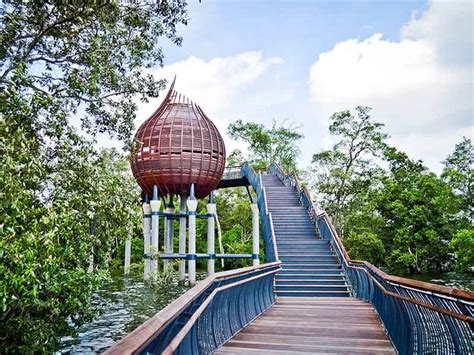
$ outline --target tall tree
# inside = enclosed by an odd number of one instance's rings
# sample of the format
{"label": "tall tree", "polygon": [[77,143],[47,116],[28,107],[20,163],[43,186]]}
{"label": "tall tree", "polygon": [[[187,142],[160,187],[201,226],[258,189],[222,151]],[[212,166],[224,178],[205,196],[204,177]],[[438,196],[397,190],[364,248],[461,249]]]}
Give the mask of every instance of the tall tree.
{"label": "tall tree", "polygon": [[378,233],[388,253],[387,260],[389,267],[398,274],[408,274],[414,272],[440,271],[446,266],[450,259],[448,244],[456,232],[456,214],[458,210],[455,197],[450,187],[433,173],[428,170],[421,162],[412,160],[405,154],[389,146],[386,150],[385,156],[389,164],[389,170],[382,179],[382,186],[374,193],[375,207],[374,214],[380,216],[382,221]]}
{"label": "tall tree", "polygon": [[239,119],[235,123],[231,123],[228,128],[228,132],[231,138],[249,143],[250,157],[250,162],[258,169],[266,169],[273,163],[277,163],[286,171],[292,171],[296,170],[296,160],[300,151],[296,143],[304,136],[298,132],[298,127],[289,126],[285,126],[285,121],[279,125],[275,120],[270,129],[261,124],[251,123],[244,123]]}
{"label": "tall tree", "polygon": [[356,108],[356,115],[352,115],[349,111],[344,111],[333,114],[331,118],[331,124],[329,128],[330,134],[335,136],[338,140],[331,150],[327,150],[313,155],[313,172],[314,180],[312,184],[320,197],[323,208],[331,214],[339,230],[344,234],[344,216],[354,199],[362,197],[362,192],[367,191],[373,183],[375,176],[380,175],[380,169],[371,164],[371,159],[381,155],[388,135],[382,132],[383,124],[372,121],[369,113],[371,108],[360,106]]}
{"label": "tall tree", "polygon": [[180,0],[123,2],[92,2],[88,1],[62,2],[27,2],[14,0],[5,2],[0,7],[0,85],[5,94],[14,84],[24,98],[32,98],[38,94],[45,98],[41,123],[51,125],[73,117],[90,133],[105,132],[115,135],[120,139],[128,142],[131,136],[134,114],[136,110],[135,96],[146,102],[149,97],[156,97],[164,85],[164,80],[156,80],[144,69],[163,64],[163,54],[157,40],[164,36],[180,45],[181,39],[176,33],[176,26],[187,21],[185,2]]}
{"label": "tall tree", "polygon": [[[4,1],[0,6],[0,113],[1,205],[0,274],[0,306],[1,310],[0,346],[4,352],[52,352],[59,337],[71,331],[68,320],[78,323],[88,314],[90,295],[105,274],[109,255],[113,250],[112,238],[124,237],[137,217],[138,195],[124,157],[116,152],[96,152],[92,143],[76,133],[74,127],[80,126],[93,137],[99,133],[106,133],[130,145],[136,107],[135,98],[146,101],[150,97],[156,97],[165,83],[147,74],[147,68],[162,64],[163,56],[158,41],[165,36],[178,45],[182,42],[176,31],[177,25],[187,21],[185,1],[90,2]],[[95,260],[92,272],[88,273],[91,257]]]}
{"label": "tall tree", "polygon": [[463,216],[471,226],[474,219],[474,147],[471,139],[463,137],[463,140],[455,146],[454,152],[444,161],[445,167],[442,174],[442,178],[451,186],[456,194],[460,198],[461,208],[463,212]]}

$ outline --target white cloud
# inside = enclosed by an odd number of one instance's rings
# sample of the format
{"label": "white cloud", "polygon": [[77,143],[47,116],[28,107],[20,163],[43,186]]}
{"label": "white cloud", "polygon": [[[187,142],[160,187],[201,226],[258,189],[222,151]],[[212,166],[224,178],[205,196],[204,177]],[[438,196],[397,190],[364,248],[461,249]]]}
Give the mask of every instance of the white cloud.
{"label": "white cloud", "polygon": [[472,23],[472,8],[469,2],[432,3],[427,11],[420,17],[413,16],[409,23],[401,29],[401,38],[398,42],[385,40],[382,35],[377,33],[366,39],[350,39],[337,44],[332,50],[321,54],[310,70],[310,91],[320,117],[329,118],[330,114],[338,110],[351,109],[358,105],[365,105],[373,107],[373,116],[375,120],[385,123],[387,130],[392,136],[391,143],[404,150],[415,158],[424,160],[431,168],[438,172],[442,169],[439,162],[447,156],[463,135],[472,135],[473,113]]}
{"label": "white cloud", "polygon": [[[226,149],[228,153],[237,148],[246,151],[244,144],[230,140],[226,133],[228,124],[236,118],[227,119],[230,113],[239,113],[239,104],[242,100],[242,95],[251,85],[265,74],[271,67],[283,63],[280,57],[264,58],[262,52],[255,51],[241,53],[233,56],[214,58],[206,61],[200,58],[192,57],[182,60],[152,71],[156,78],[166,78],[170,83],[175,74],[177,77],[175,89],[199,105],[217,126],[226,143]],[[135,124],[137,128],[151,115],[162,100],[161,97],[152,100],[148,103],[140,103]]]}

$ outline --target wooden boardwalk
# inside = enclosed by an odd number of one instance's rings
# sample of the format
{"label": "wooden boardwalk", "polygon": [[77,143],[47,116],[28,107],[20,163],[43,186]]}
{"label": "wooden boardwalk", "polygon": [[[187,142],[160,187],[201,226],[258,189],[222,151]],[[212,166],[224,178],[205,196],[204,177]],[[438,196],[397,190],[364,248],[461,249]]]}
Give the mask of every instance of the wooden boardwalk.
{"label": "wooden boardwalk", "polygon": [[395,354],[395,351],[385,332],[377,315],[370,304],[354,298],[322,297],[279,297],[276,304],[238,333],[214,354],[260,354],[264,353],[279,354]]}

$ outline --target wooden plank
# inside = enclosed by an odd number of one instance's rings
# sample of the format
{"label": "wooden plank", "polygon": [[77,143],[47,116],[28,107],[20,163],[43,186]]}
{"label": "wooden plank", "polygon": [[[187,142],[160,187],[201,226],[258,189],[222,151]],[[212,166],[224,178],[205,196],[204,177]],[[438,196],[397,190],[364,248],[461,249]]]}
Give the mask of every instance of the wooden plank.
{"label": "wooden plank", "polygon": [[345,299],[325,297],[318,298],[304,297],[285,297],[277,299],[277,303],[240,332],[214,353],[219,354],[260,354],[264,353],[287,354],[349,354],[395,354],[394,348],[386,335],[378,317],[371,305],[363,301],[352,298]]}
{"label": "wooden plank", "polygon": [[340,345],[336,346],[318,345],[287,344],[275,344],[260,342],[247,342],[231,340],[226,345],[226,347],[235,347],[245,349],[257,349],[271,351],[279,350],[297,352],[310,353],[314,354],[317,353],[334,353],[367,354],[395,354],[394,350],[389,348],[375,348],[368,349],[363,345],[359,347],[352,346],[352,344],[348,344],[345,346]]}

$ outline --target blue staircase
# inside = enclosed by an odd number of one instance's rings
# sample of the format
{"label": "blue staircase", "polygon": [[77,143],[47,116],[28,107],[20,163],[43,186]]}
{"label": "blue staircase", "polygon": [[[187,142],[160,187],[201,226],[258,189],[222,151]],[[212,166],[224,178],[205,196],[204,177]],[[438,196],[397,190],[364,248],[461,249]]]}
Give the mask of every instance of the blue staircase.
{"label": "blue staircase", "polygon": [[285,186],[276,175],[262,174],[262,181],[266,194],[268,210],[271,212],[279,258],[282,262],[282,271],[276,275],[275,284],[275,291],[277,296],[284,297],[288,296],[309,297],[350,297],[349,286],[341,266],[328,241],[318,238],[315,228],[311,221],[307,211],[300,203],[295,188]]}

